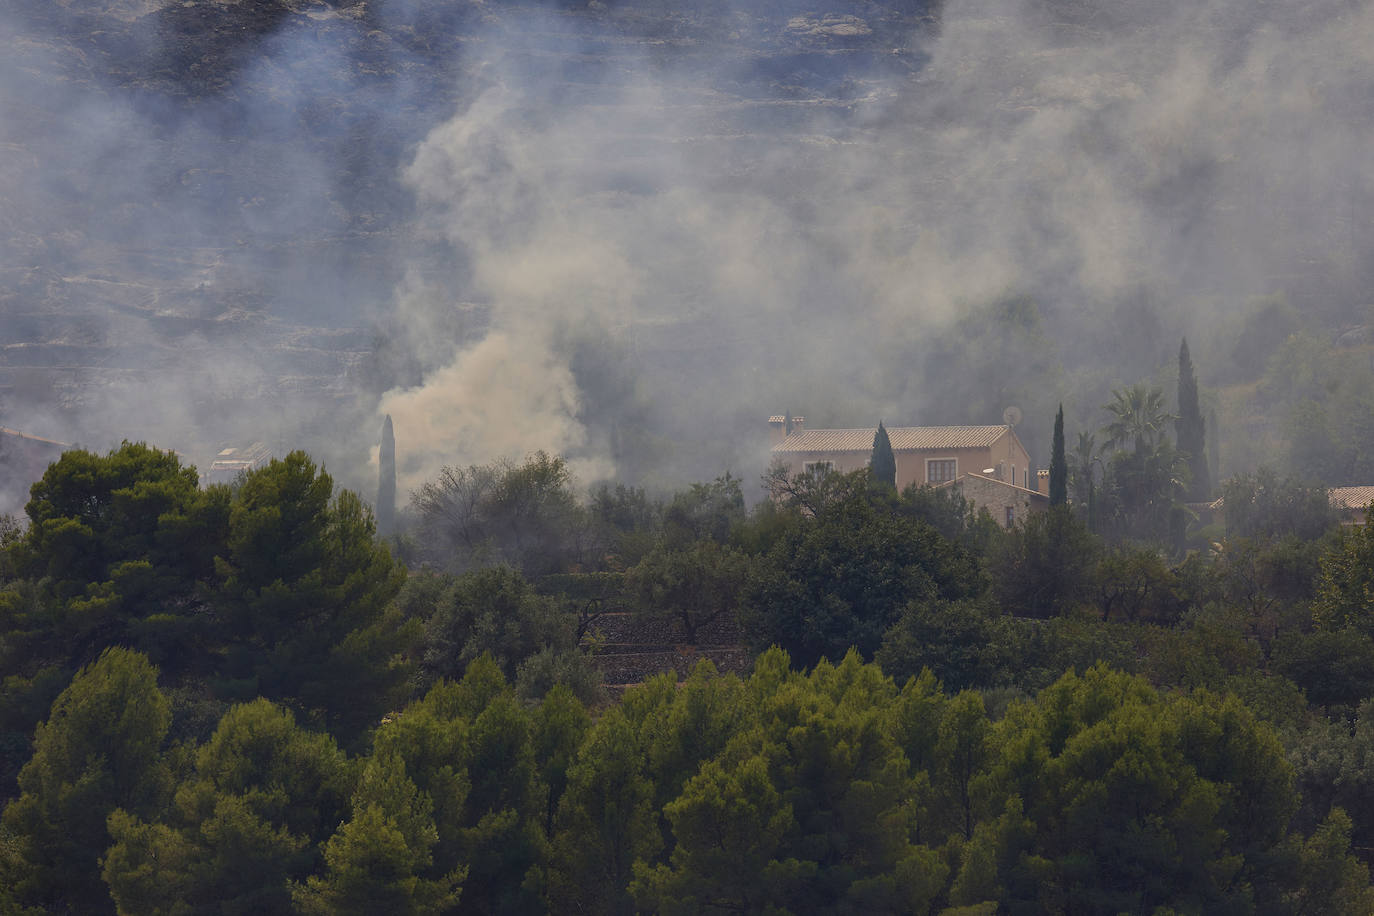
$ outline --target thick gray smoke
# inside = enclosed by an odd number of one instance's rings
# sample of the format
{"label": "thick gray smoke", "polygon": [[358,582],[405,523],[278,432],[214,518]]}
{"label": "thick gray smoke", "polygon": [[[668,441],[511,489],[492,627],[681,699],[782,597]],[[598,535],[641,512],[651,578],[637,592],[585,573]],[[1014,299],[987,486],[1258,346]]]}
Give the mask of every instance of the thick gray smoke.
{"label": "thick gray smoke", "polygon": [[[855,81],[842,104],[804,64],[769,98],[723,97],[719,88],[749,61],[724,55],[668,67],[621,55],[594,86],[568,91],[561,74],[530,75],[528,41],[507,35],[494,38],[488,60],[492,88],[425,138],[406,172],[427,230],[448,240],[473,266],[468,291],[491,307],[491,330],[418,384],[389,391],[381,406],[412,432],[411,482],[444,463],[539,447],[578,454],[597,472],[619,457],[593,441],[599,406],[573,370],[569,334],[594,326],[620,341],[668,445],[658,457],[690,475],[757,465],[760,419],[785,406],[837,426],[889,422],[997,422],[1002,404],[987,399],[976,417],[932,397],[931,344],[960,310],[1009,292],[1029,292],[1040,304],[1056,355],[1074,368],[1055,393],[1018,393],[1044,410],[1066,395],[1082,415],[1107,399],[1107,389],[1167,365],[1182,334],[1211,341],[1251,295],[1323,283],[1336,289],[1298,304],[1339,308],[1363,294],[1371,237],[1363,206],[1374,197],[1374,171],[1366,163],[1374,132],[1374,5],[1336,2],[1286,9],[1222,0],[1201,4],[951,3],[937,39],[912,36],[929,59],[915,74]],[[961,377],[965,391],[1008,384],[1043,353],[1011,353],[1000,378]],[[798,16],[784,27],[798,34],[824,25]]]}
{"label": "thick gray smoke", "polygon": [[[821,12],[735,5],[667,12],[647,0],[574,10],[500,4],[296,3],[228,49],[190,16],[243,15],[271,4],[122,5],[125,45],[96,47],[82,29],[115,21],[92,0],[68,11],[0,20],[13,55],[0,62],[3,319],[9,336],[0,368],[0,424],[103,446],[127,435],[191,451],[258,438],[311,448],[350,486],[371,490],[367,453],[384,412],[395,418],[401,493],[448,465],[518,457],[539,448],[568,455],[584,483],[611,475],[656,486],[762,469],[765,416],[789,409],[817,425],[997,423],[1007,403],[1026,408],[1025,438],[1040,460],[1055,400],[1088,425],[1111,387],[1157,373],[1188,334],[1204,383],[1254,296],[1278,292],[1337,326],[1368,301],[1374,234],[1366,214],[1374,200],[1374,3],[1319,0],[1298,10],[1237,0],[1189,3],[950,2],[936,30],[906,6],[851,1]],[[954,346],[981,333],[988,303],[1013,295],[1038,303],[1035,333],[974,353]]]}
{"label": "thick gray smoke", "polygon": [[[348,473],[365,465],[366,442],[337,427],[342,410],[357,404],[354,366],[365,362],[371,342],[366,324],[400,277],[388,253],[410,203],[394,176],[404,141],[405,101],[418,89],[402,81],[363,80],[354,40],[367,29],[347,13],[316,4],[304,15],[282,17],[271,3],[210,4],[20,2],[0,14],[0,148],[0,314],[5,332],[0,357],[0,424],[104,450],[125,438],[177,449],[202,467],[220,447],[266,440],[276,451],[303,444]],[[388,58],[399,68],[408,57],[393,47]]]}

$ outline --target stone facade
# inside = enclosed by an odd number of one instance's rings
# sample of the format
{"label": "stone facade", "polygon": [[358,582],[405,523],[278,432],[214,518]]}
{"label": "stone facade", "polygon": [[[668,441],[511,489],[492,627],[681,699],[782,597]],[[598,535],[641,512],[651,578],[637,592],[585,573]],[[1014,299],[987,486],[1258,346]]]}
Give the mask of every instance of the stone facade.
{"label": "stone facade", "polygon": [[978,474],[966,474],[951,482],[943,485],[957,490],[980,510],[985,508],[997,523],[1008,528],[1032,513],[1045,511],[1049,504],[1048,496],[1044,493]]}
{"label": "stone facade", "polygon": [[[954,427],[892,427],[887,429],[896,461],[898,490],[912,484],[940,485],[969,474],[979,474],[1027,489],[1035,484],[1028,454],[1010,426],[962,426]],[[782,416],[770,417],[771,458],[794,474],[810,470],[826,470],[845,473],[868,467],[876,427],[853,429],[805,429],[801,418],[793,418],[790,433]]]}

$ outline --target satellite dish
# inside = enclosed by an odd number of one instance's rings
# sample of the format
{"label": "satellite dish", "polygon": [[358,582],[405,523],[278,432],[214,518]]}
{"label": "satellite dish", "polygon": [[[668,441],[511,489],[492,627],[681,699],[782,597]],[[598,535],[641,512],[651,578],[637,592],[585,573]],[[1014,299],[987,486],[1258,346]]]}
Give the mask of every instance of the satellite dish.
{"label": "satellite dish", "polygon": [[1022,420],[1022,412],[1017,406],[1008,406],[1003,413],[1003,420],[1005,425],[1012,427],[1016,426]]}

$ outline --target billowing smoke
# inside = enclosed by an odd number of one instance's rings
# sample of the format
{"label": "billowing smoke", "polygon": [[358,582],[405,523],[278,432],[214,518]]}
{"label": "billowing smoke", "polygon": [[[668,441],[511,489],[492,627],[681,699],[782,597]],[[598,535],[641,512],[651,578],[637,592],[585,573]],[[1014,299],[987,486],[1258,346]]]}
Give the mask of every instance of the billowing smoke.
{"label": "billowing smoke", "polygon": [[[299,16],[273,3],[212,4],[75,2],[58,4],[21,0],[0,13],[0,149],[0,313],[5,333],[0,343],[0,424],[102,450],[128,438],[179,450],[202,466],[220,447],[267,440],[277,452],[303,444],[354,479],[367,453],[339,420],[357,400],[353,366],[365,362],[370,344],[366,324],[400,279],[387,254],[410,203],[396,178],[407,100],[422,89],[403,80],[364,76],[366,23],[346,11],[309,3]],[[383,51],[393,68],[411,61],[401,48]]]}
{"label": "billowing smoke", "polygon": [[0,424],[102,447],[128,435],[191,451],[263,438],[314,450],[345,483],[370,492],[369,453],[382,413],[395,418],[402,494],[445,465],[515,458],[539,448],[567,455],[584,483],[610,475],[655,486],[763,469],[764,417],[788,409],[816,425],[995,423],[1011,402],[1025,409],[1023,437],[1041,460],[1055,402],[1065,400],[1072,425],[1090,425],[1111,387],[1160,372],[1187,333],[1205,387],[1227,358],[1255,296],[1277,293],[1330,327],[1362,321],[1374,270],[1374,167],[1374,3],[1321,0],[1295,8],[1233,0],[1197,3],[952,0],[943,9],[851,0],[819,13],[788,2],[672,8],[642,0],[579,8],[467,3],[46,4],[33,0],[0,22],[12,54],[1,60],[0,307],[8,337],[0,366]]}
{"label": "billowing smoke", "polygon": [[[384,397],[381,410],[450,416],[454,422],[421,425],[412,473],[421,477],[441,463],[537,447],[582,454],[590,468],[635,461],[593,430],[607,422],[573,370],[575,331],[588,326],[611,332],[652,410],[652,428],[672,443],[654,456],[690,475],[759,463],[746,445],[768,411],[790,408],[831,424],[997,422],[1006,403],[1027,401],[1029,421],[1047,424],[1054,399],[1067,397],[1083,416],[1107,399],[1108,389],[1167,365],[1183,333],[1214,342],[1252,295],[1285,289],[1325,309],[1348,307],[1367,276],[1371,234],[1361,214],[1374,189],[1364,152],[1374,138],[1371,4],[1317,3],[1297,14],[1230,0],[1201,4],[951,3],[937,37],[915,31],[893,57],[914,59],[910,73],[875,66],[872,45],[848,55],[816,19],[793,18],[777,28],[804,47],[759,97],[749,81],[755,61],[727,43],[666,62],[572,46],[560,52],[600,56],[593,85],[569,85],[565,71],[530,66],[532,40],[510,30],[491,35],[487,92],[425,137],[405,174],[426,226],[471,264],[469,294],[490,307],[490,336],[458,345],[444,367]],[[1045,322],[1038,343],[1062,366],[1046,391],[1015,390],[1047,353],[1006,351],[1000,364],[952,367],[941,361],[951,319],[1000,295],[1032,296]],[[544,54],[562,14],[529,15]],[[825,66],[850,74],[842,89]]]}

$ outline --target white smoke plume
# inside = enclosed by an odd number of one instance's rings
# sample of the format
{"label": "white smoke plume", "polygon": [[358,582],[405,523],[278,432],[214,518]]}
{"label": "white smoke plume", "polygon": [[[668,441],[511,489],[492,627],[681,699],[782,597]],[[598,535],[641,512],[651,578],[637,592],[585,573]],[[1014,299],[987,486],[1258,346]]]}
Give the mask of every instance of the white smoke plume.
{"label": "white smoke plume", "polygon": [[[471,285],[460,292],[490,307],[490,337],[456,347],[445,368],[383,398],[380,412],[426,411],[465,419],[435,428],[418,417],[412,482],[442,464],[476,461],[540,447],[577,454],[592,467],[609,468],[614,456],[587,431],[597,406],[578,387],[567,336],[585,325],[608,330],[634,357],[639,387],[693,473],[759,464],[746,443],[767,413],[787,407],[836,423],[996,422],[1002,404],[984,398],[992,415],[970,416],[935,396],[925,367],[932,341],[962,309],[1010,291],[1033,294],[1045,314],[1058,358],[1087,369],[1030,400],[1043,413],[1055,397],[1078,396],[1080,414],[1105,400],[1107,389],[1169,362],[1182,334],[1213,340],[1249,298],[1318,272],[1353,295],[1372,239],[1352,201],[1374,199],[1374,172],[1363,163],[1374,134],[1371,117],[1374,5],[1330,2],[1305,6],[1302,14],[1230,0],[1199,4],[950,3],[937,39],[894,53],[929,57],[908,76],[888,71],[853,80],[845,103],[809,67],[843,55],[822,49],[764,98],[722,92],[748,62],[717,48],[687,66],[616,55],[591,84],[575,87],[531,73],[530,57],[547,52],[560,17],[531,15],[533,40],[511,29],[492,35],[485,62],[492,88],[426,137],[406,172],[428,232],[442,238],[471,265]],[[1004,384],[1040,354],[1013,354],[1002,379],[962,378],[965,390]],[[1101,338],[1113,310],[1142,323]],[[488,348],[519,354],[483,375]],[[571,57],[586,52],[571,37],[556,51]]]}
{"label": "white smoke plume", "polygon": [[[1374,1],[1322,0],[1304,4],[951,0],[937,29],[920,26],[909,5],[847,0],[820,14],[797,3],[665,5],[637,0],[574,9],[504,3],[287,3],[256,39],[227,48],[166,38],[272,5],[125,3],[22,1],[0,16],[0,63],[0,313],[0,424],[104,448],[127,436],[175,447],[268,439],[314,451],[345,484],[371,492],[367,455],[382,413],[394,414],[403,492],[439,469],[547,450],[567,455],[585,483],[607,475],[666,488],[732,471],[746,479],[763,468],[764,417],[787,408],[818,425],[997,422],[1009,402],[1024,407],[1023,438],[1039,458],[1057,400],[1084,426],[1114,386],[1159,373],[1187,334],[1203,381],[1227,359],[1255,296],[1280,293],[1331,328],[1365,320],[1373,283]],[[1039,334],[970,351],[986,303],[1013,293],[1036,301]]]}

